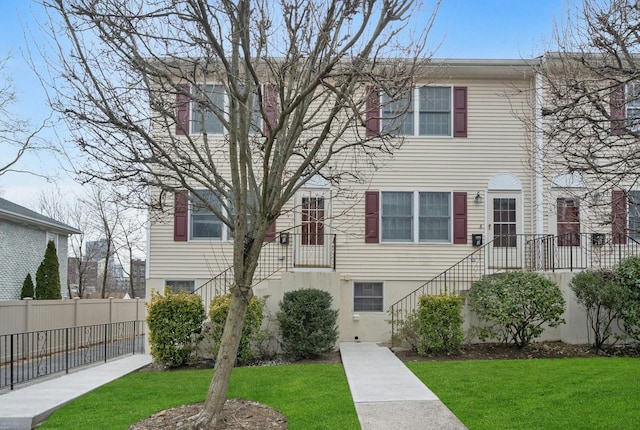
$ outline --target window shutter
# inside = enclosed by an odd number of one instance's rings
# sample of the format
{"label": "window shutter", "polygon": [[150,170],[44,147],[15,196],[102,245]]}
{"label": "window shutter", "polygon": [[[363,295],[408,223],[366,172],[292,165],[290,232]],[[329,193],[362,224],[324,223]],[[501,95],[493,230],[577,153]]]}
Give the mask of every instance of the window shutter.
{"label": "window shutter", "polygon": [[627,206],[627,199],[624,190],[612,190],[612,238],[614,244],[622,244],[626,243]]}
{"label": "window shutter", "polygon": [[266,117],[263,123],[263,134],[267,137],[269,134],[269,124],[272,128],[276,124],[277,120],[277,96],[278,96],[276,88],[273,84],[268,83],[263,85],[263,99],[265,115]]}
{"label": "window shutter", "polygon": [[276,221],[274,221],[269,227],[265,236],[264,241],[265,242],[269,242],[273,241],[276,237]]}
{"label": "window shutter", "polygon": [[454,237],[453,244],[467,244],[467,192],[453,192],[453,208],[454,218],[453,235]]}
{"label": "window shutter", "polygon": [[380,135],[380,99],[378,93],[373,85],[368,85],[366,88],[366,120],[365,124],[366,128],[366,137],[375,137]]}
{"label": "window shutter", "polygon": [[[185,94],[178,92],[176,95],[176,135],[189,135],[189,120],[190,122],[189,114],[190,98]],[[189,84],[181,84],[177,86],[183,91],[187,94],[189,91]]]}
{"label": "window shutter", "polygon": [[624,133],[625,110],[625,88],[624,84],[619,84],[612,90],[610,100],[611,133],[614,135],[620,135]]}
{"label": "window shutter", "polygon": [[365,243],[379,243],[379,191],[365,191]]}
{"label": "window shutter", "polygon": [[454,87],[453,92],[454,90],[454,137],[467,137],[467,87]]}
{"label": "window shutter", "polygon": [[186,191],[175,191],[174,212],[174,241],[187,241],[188,233],[188,199]]}

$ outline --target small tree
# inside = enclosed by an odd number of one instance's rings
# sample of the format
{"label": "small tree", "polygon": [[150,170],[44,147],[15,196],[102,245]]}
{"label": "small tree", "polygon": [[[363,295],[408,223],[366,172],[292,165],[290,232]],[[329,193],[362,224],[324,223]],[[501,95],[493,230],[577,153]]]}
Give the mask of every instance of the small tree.
{"label": "small tree", "polygon": [[59,269],[59,264],[55,245],[53,241],[49,241],[45,253],[44,258],[36,273],[36,280],[35,299],[42,300],[61,299],[61,287]]}
{"label": "small tree", "polygon": [[565,301],[559,288],[556,284],[536,273],[530,272],[512,271],[486,277],[473,283],[469,297],[471,309],[475,312],[479,320],[487,325],[479,326],[479,339],[495,338],[505,343],[513,343],[521,348],[529,344],[531,340],[541,335],[543,331],[543,323],[554,328],[565,322],[562,316],[564,311]]}
{"label": "small tree", "polygon": [[23,283],[20,299],[29,298],[34,298],[35,289],[31,275],[28,273]]}
{"label": "small tree", "polygon": [[307,358],[313,358],[333,350],[338,338],[337,324],[338,310],[331,309],[332,297],[328,292],[316,289],[303,289],[285,293],[283,299],[280,303],[280,311],[276,314],[280,327],[281,340],[284,353],[295,360]]}
{"label": "small tree", "polygon": [[620,317],[625,300],[625,293],[623,288],[617,281],[615,273],[609,270],[603,269],[601,270],[586,270],[576,275],[569,284],[576,297],[578,303],[582,305],[586,311],[587,321],[595,337],[593,346],[600,351],[612,336],[611,326]]}
{"label": "small tree", "polygon": [[176,295],[168,291],[163,296],[158,293],[153,294],[150,301],[147,305],[148,315],[147,320],[150,338],[151,354],[155,362],[172,367],[178,367],[189,362],[193,354],[203,322],[206,316],[204,307],[199,296],[180,292]]}
{"label": "small tree", "polygon": [[626,335],[637,342],[640,342],[640,257],[634,256],[622,261],[619,265],[616,272],[625,296],[624,301],[624,305],[621,310],[621,317]]}

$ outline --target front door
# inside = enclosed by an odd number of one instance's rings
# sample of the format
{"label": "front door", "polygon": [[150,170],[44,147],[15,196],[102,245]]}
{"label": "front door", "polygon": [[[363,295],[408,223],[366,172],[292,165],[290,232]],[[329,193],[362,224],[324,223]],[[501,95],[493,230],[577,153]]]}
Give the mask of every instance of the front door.
{"label": "front door", "polygon": [[487,262],[488,268],[496,270],[522,268],[524,260],[524,242],[522,234],[522,221],[521,198],[520,193],[506,192],[489,192],[487,213],[489,219],[488,228],[488,239],[492,245],[488,248]]}
{"label": "front door", "polygon": [[299,193],[296,200],[296,231],[294,237],[294,267],[303,268],[324,268],[332,266],[332,250],[333,242],[329,233],[330,202],[331,202],[329,190],[310,190],[306,189]]}

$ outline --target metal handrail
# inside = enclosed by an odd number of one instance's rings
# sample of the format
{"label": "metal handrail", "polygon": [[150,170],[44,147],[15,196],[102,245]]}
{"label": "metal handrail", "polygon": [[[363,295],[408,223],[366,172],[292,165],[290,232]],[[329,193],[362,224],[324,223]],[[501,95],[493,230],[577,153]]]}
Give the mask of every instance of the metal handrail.
{"label": "metal handrail", "polygon": [[85,326],[0,335],[0,390],[8,388],[12,390],[18,385],[40,378],[78,368],[130,354],[144,353],[144,321],[131,321]]}
{"label": "metal handrail", "polygon": [[[325,268],[335,270],[336,266],[336,234],[309,234],[293,233],[289,231],[283,231],[274,239],[264,243],[259,259],[259,263],[254,275],[253,286],[257,285],[280,271],[288,271],[293,268]],[[214,297],[227,294],[235,280],[232,264],[192,292],[202,298],[203,303],[208,304]]]}
{"label": "metal handrail", "polygon": [[397,342],[397,338],[410,314],[416,309],[420,294],[458,294],[471,288],[471,284],[488,274],[517,269],[543,271],[570,270],[583,270],[589,268],[612,268],[625,258],[634,255],[640,255],[640,242],[625,234],[613,235],[609,233],[569,233],[557,236],[548,234],[540,235],[504,235],[493,239],[417,288],[393,304],[389,307],[392,329],[392,343]]}

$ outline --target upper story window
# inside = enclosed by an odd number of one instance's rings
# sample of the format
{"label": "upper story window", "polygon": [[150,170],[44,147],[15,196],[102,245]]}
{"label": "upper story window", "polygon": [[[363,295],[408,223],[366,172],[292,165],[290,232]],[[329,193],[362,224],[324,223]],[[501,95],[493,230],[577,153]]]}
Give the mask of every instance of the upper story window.
{"label": "upper story window", "polygon": [[626,98],[625,102],[626,110],[626,118],[629,126],[635,130],[640,127],[639,120],[640,122],[640,82],[633,82],[626,85]]}
{"label": "upper story window", "polygon": [[444,87],[424,86],[417,88],[396,100],[391,100],[386,94],[382,94],[382,129],[392,134],[408,136],[452,136],[452,87]]}
{"label": "upper story window", "polygon": [[450,242],[452,229],[452,214],[451,193],[447,192],[382,192],[381,216],[382,232],[382,242]]}
{"label": "upper story window", "polygon": [[[198,134],[205,132],[208,134],[224,134],[224,128],[220,116],[228,120],[229,107],[231,102],[226,95],[224,86],[219,84],[207,84],[198,87],[198,91],[202,91],[202,95],[208,102],[204,104],[192,101],[191,106],[192,114],[191,129],[191,133]],[[259,133],[262,123],[258,97],[256,93],[251,98],[253,101],[253,106],[251,120],[251,125],[253,133]]]}
{"label": "upper story window", "polygon": [[[194,133],[223,134],[223,127],[219,117],[224,112],[225,102],[224,86],[220,85],[208,84],[198,87],[198,91],[202,92],[202,96],[208,100],[208,104],[202,104],[192,101],[192,111],[191,132]],[[218,115],[213,111],[212,106],[218,111]]]}

